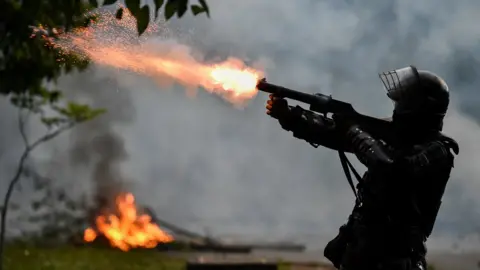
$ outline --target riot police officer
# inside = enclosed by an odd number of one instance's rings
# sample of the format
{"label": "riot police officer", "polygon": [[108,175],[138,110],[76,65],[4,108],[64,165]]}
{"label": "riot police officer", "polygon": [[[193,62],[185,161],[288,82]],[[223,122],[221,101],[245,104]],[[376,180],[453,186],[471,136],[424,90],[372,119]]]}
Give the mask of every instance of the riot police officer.
{"label": "riot police officer", "polygon": [[341,151],[353,153],[368,168],[356,188],[359,198],[346,224],[341,227],[337,236],[327,244],[323,254],[338,268],[347,270],[364,269],[382,269],[395,270],[426,269],[426,250],[425,243],[432,231],[441,202],[454,162],[454,154],[458,154],[459,148],[456,142],[442,133],[443,121],[449,105],[449,90],[445,81],[433,73],[410,66],[379,74],[388,96],[393,101],[394,106],[388,138],[380,137],[342,115],[333,115],[331,119],[296,106],[289,106],[286,100],[271,95],[266,106],[268,115],[278,120],[284,129],[292,132],[295,137],[311,143]]}

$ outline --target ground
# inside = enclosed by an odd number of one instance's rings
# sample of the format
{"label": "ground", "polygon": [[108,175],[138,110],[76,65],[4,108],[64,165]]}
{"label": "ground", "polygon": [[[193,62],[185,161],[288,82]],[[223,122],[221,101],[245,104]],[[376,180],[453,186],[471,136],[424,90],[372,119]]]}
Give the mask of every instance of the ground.
{"label": "ground", "polygon": [[106,248],[88,247],[72,247],[70,246],[50,248],[39,248],[16,246],[7,246],[6,253],[5,269],[12,270],[97,270],[95,269],[108,270],[112,269],[119,270],[152,270],[167,269],[169,270],[184,269],[184,261],[164,256],[157,251],[140,251],[124,252]]}
{"label": "ground", "polygon": [[[313,257],[318,259],[317,254],[299,253],[289,255],[279,252],[264,253],[264,252],[247,255],[229,255],[213,253],[164,253],[153,250],[139,250],[127,252],[106,248],[86,246],[42,247],[43,248],[21,245],[9,245],[6,250],[5,269],[12,270],[94,270],[98,269],[105,270],[176,270],[185,269],[186,260],[197,260],[221,262],[261,261],[278,263],[280,270],[320,270],[333,269],[321,261],[312,262]],[[480,254],[436,254],[429,257],[438,270],[467,270],[478,269]]]}
{"label": "ground", "polygon": [[[72,246],[54,247],[36,247],[16,244],[18,245],[8,245],[6,249],[5,264],[5,269],[12,270],[95,270],[99,269],[104,270],[109,270],[113,269],[118,270],[176,270],[185,269],[186,259],[178,256],[171,256],[155,250],[140,250],[125,252],[108,248],[90,247],[85,246],[79,247]],[[311,270],[319,268],[313,267],[303,267],[298,268],[284,263],[279,263],[279,269],[284,270],[293,269],[304,270],[309,269]]]}

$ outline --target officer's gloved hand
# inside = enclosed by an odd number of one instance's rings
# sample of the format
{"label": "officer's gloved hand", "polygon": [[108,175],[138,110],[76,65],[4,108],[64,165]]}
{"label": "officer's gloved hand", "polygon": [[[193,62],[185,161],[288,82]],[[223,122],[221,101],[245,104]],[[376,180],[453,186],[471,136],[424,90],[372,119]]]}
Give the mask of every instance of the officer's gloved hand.
{"label": "officer's gloved hand", "polygon": [[336,129],[342,134],[346,134],[349,130],[357,126],[357,125],[349,116],[341,114],[335,114],[331,117],[334,121]]}
{"label": "officer's gloved hand", "polygon": [[266,113],[273,118],[277,119],[284,130],[291,131],[294,124],[295,118],[292,112],[292,108],[288,104],[287,100],[284,99],[271,94],[267,102],[266,109],[267,109]]}

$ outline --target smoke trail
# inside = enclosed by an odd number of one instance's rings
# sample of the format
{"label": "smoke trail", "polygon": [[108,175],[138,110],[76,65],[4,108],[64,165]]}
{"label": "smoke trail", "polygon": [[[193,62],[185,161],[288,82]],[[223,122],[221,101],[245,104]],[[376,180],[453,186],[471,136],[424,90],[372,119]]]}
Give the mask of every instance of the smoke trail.
{"label": "smoke trail", "polygon": [[[169,81],[179,83],[191,91],[201,87],[209,92],[219,95],[235,105],[240,106],[255,96],[257,92],[255,88],[258,80],[263,76],[262,72],[247,66],[240,59],[230,58],[220,63],[207,64],[195,58],[190,48],[180,44],[165,42],[142,42],[145,37],[141,38],[138,37],[135,18],[127,10],[122,20],[117,20],[111,12],[98,12],[99,21],[88,27],[59,35],[58,39],[48,38],[47,42],[50,46],[60,48],[62,52],[75,53],[90,60],[99,65],[116,68],[137,73],[152,78],[165,86]],[[146,32],[152,35],[160,36],[164,33],[155,31],[158,27],[152,23]]]}

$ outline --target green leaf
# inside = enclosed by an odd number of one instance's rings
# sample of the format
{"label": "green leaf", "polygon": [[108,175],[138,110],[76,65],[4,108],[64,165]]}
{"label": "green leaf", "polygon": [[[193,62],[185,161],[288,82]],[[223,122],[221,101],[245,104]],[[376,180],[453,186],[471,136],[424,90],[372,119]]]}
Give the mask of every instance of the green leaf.
{"label": "green leaf", "polygon": [[150,16],[149,7],[148,5],[144,5],[140,10],[135,16],[137,20],[137,30],[139,35],[143,34],[147,28],[150,20],[149,14]]}
{"label": "green leaf", "polygon": [[210,16],[209,8],[205,0],[199,0],[199,2],[202,8],[205,10],[207,17],[211,17]]}
{"label": "green leaf", "polygon": [[85,120],[90,120],[100,115],[105,113],[107,111],[104,109],[94,109],[90,110],[88,119]]}
{"label": "green leaf", "polygon": [[117,0],[106,0],[103,2],[103,6],[110,5],[111,5],[117,2]]}
{"label": "green leaf", "polygon": [[124,12],[123,8],[119,8],[116,12],[115,17],[117,18],[115,19],[121,20],[123,16],[123,12]]}
{"label": "green leaf", "polygon": [[177,3],[177,17],[180,18],[184,15],[188,8],[188,1],[186,0],[182,0]]}
{"label": "green leaf", "polygon": [[159,18],[158,17],[158,13],[161,7],[163,6],[164,0],[154,0],[155,10],[155,19]]}
{"label": "green leaf", "polygon": [[191,10],[194,16],[195,14],[195,16],[201,13],[203,13],[207,11],[200,6],[198,5],[191,5]]}
{"label": "green leaf", "polygon": [[134,15],[140,10],[140,0],[125,0],[125,3],[128,10]]}
{"label": "green leaf", "polygon": [[101,114],[105,112],[105,110],[101,109],[91,109],[88,105],[75,103],[76,102],[69,102],[65,108],[57,107],[53,107],[53,109],[70,121],[72,121],[78,123],[90,120]]}
{"label": "green leaf", "polygon": [[62,123],[66,122],[66,120],[65,118],[57,117],[42,117],[41,120],[42,123],[48,127],[51,127],[60,125]]}
{"label": "green leaf", "polygon": [[52,93],[51,91],[49,98],[49,102],[52,103],[56,102],[62,97],[62,93],[59,91],[53,91]]}
{"label": "green leaf", "polygon": [[168,0],[165,7],[165,11],[164,15],[166,20],[168,21],[175,13],[177,11],[178,3],[176,0]]}
{"label": "green leaf", "polygon": [[98,3],[97,0],[89,0],[89,4],[94,7],[97,8],[98,7]]}

